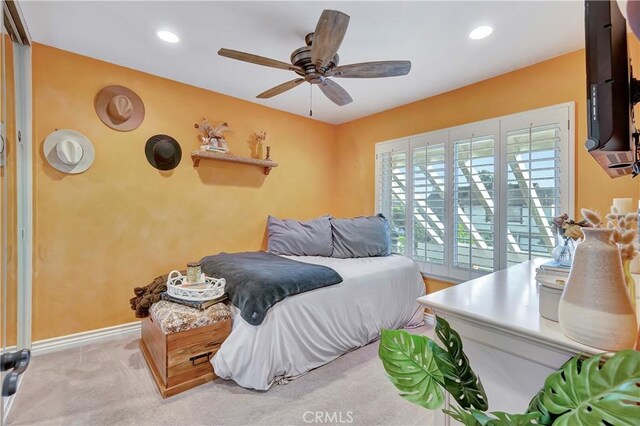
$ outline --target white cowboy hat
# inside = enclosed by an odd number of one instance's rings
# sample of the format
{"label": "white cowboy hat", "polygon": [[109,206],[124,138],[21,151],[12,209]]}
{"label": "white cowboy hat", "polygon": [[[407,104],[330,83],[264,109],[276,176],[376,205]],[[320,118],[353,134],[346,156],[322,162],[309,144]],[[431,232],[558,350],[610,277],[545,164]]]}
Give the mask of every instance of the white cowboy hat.
{"label": "white cowboy hat", "polygon": [[95,153],[92,143],[87,137],[80,133],[72,130],[63,129],[57,130],[48,135],[44,142],[43,148],[45,157],[50,165],[61,172],[72,174],[77,174],[86,171],[94,161]]}

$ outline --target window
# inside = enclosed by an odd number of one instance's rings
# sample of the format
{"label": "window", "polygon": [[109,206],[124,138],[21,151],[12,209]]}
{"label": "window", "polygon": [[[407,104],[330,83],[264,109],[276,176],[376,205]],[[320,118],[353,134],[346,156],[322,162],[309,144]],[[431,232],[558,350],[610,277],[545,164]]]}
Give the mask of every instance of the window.
{"label": "window", "polygon": [[572,213],[572,198],[569,193],[572,187],[573,103],[547,108],[382,143],[376,145],[376,209],[388,218],[391,226],[393,251],[414,258],[424,273],[459,279],[467,279],[538,257],[549,257],[555,244],[552,223],[553,217],[564,212]]}
{"label": "window", "polygon": [[460,269],[489,272],[494,270],[495,212],[495,167],[497,127],[489,126],[485,129],[472,126],[451,131],[453,154],[453,222],[454,228],[452,242],[453,247],[452,266]]}
{"label": "window", "polygon": [[446,157],[446,133],[436,134],[410,141],[412,146],[412,192],[413,196],[411,221],[412,225],[412,254],[415,259],[440,268],[445,264],[446,259],[445,255],[446,227],[445,223],[446,205],[446,183],[445,179]]}
{"label": "window", "polygon": [[559,111],[552,109],[534,113],[523,114],[505,119],[501,122],[505,144],[504,157],[507,168],[505,200],[508,209],[516,205],[522,210],[518,218],[506,214],[506,225],[510,238],[506,253],[506,267],[537,257],[548,257],[556,244],[552,221],[554,216],[570,210],[568,203],[562,196],[570,191],[568,173],[569,163],[567,154],[569,150],[568,132],[569,114],[563,122],[564,115]]}
{"label": "window", "polygon": [[377,179],[376,192],[379,203],[379,210],[383,211],[390,224],[391,234],[392,252],[400,254],[408,254],[406,248],[406,219],[407,210],[406,206],[407,196],[407,149],[398,149],[394,150],[394,144],[388,144],[380,148],[380,153],[377,153],[376,171]]}

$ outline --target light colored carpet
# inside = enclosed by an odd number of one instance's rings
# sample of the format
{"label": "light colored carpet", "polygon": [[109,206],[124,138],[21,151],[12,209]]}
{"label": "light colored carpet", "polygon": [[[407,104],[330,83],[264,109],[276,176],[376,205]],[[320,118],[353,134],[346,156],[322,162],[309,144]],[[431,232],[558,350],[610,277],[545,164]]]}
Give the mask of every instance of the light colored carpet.
{"label": "light colored carpet", "polygon": [[[253,391],[242,388],[231,381],[217,380],[165,400],[161,398],[138,348],[138,341],[128,338],[66,350],[33,358],[7,420],[9,425],[53,424],[58,425],[159,425],[163,424],[178,425],[222,424],[227,425],[294,425],[338,423],[360,425],[433,425],[432,412],[405,401],[385,376],[382,365],[377,356],[378,341],[343,356],[285,385],[276,386],[266,392]],[[410,332],[417,334],[433,335],[432,327],[421,327]],[[316,411],[320,413],[321,422],[315,422]]]}

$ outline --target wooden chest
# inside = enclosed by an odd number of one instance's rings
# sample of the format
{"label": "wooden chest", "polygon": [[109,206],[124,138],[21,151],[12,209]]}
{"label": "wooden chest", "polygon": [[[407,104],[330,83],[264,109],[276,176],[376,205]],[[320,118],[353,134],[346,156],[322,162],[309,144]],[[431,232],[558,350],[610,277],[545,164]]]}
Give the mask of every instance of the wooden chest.
{"label": "wooden chest", "polygon": [[232,322],[230,318],[214,324],[174,333],[164,334],[159,325],[150,316],[142,320],[140,347],[163,399],[216,379],[210,360],[230,333]]}

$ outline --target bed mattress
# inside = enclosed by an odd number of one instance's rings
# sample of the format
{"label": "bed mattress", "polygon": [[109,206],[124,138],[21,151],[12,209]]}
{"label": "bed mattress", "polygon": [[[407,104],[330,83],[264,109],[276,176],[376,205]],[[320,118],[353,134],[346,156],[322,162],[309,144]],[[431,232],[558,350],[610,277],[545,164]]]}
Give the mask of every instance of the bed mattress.
{"label": "bed mattress", "polygon": [[386,257],[347,259],[287,256],[291,259],[303,262],[327,266],[339,273],[345,279],[342,283],[292,296],[278,303],[269,310],[263,322],[258,326],[249,325],[240,315],[237,308],[233,307],[233,330],[211,362],[218,377],[233,380],[241,386],[265,391],[275,383],[293,379],[346,353],[378,338],[381,329],[396,329],[419,323],[422,319],[422,309],[415,299],[425,294],[424,284],[417,266],[412,260],[402,256],[393,255]]}

